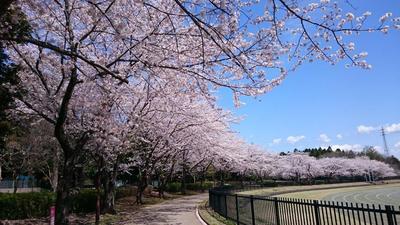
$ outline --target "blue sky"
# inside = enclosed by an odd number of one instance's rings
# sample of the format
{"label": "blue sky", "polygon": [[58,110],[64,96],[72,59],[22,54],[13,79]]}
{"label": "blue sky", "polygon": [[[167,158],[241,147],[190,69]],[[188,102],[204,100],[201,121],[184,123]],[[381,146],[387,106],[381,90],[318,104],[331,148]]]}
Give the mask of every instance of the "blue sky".
{"label": "blue sky", "polygon": [[[368,127],[377,127],[400,123],[400,31],[392,31],[387,35],[380,33],[368,33],[356,37],[356,49],[369,52],[367,59],[373,67],[370,71],[357,68],[345,68],[344,64],[348,61],[333,66],[324,62],[318,62],[304,65],[295,72],[290,74],[282,84],[270,92],[255,99],[246,97],[241,99],[246,104],[238,109],[233,106],[231,93],[225,89],[218,92],[218,102],[220,106],[231,111],[237,116],[244,116],[244,120],[239,123],[233,125],[233,129],[249,142],[263,146],[267,150],[279,152],[312,147],[339,145],[349,148],[359,149],[366,145],[378,146],[382,148],[383,142],[379,131],[375,129],[369,132],[359,132],[358,127],[362,125]],[[352,1],[357,9],[354,14],[358,15],[368,10],[372,12],[376,20],[386,12],[391,11],[395,17],[400,16],[400,1],[386,0]],[[400,132],[387,134],[388,147],[393,155],[400,156]],[[369,129],[360,129],[364,131]]]}

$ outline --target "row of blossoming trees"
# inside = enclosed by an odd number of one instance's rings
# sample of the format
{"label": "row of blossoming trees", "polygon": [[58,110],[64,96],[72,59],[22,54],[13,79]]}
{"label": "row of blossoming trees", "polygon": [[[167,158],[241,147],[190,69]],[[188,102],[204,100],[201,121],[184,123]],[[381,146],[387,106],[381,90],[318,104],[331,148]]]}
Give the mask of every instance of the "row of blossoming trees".
{"label": "row of blossoming trees", "polygon": [[[230,131],[229,125],[234,119],[229,113],[216,107],[214,91],[222,86],[232,91],[235,103],[240,104],[239,95],[256,96],[267,92],[281,83],[288,73],[304,63],[320,60],[334,64],[342,59],[347,59],[350,66],[371,67],[365,60],[366,52],[356,52],[353,37],[362,32],[388,32],[390,28],[398,29],[400,19],[392,17],[391,12],[379,17],[379,24],[374,27],[365,24],[372,13],[366,12],[356,16],[335,2],[327,0],[313,3],[298,1],[274,0],[270,1],[204,0],[185,1],[177,0],[33,0],[6,0],[1,8],[0,40],[12,62],[19,66],[20,83],[6,86],[12,92],[17,92],[14,109],[9,112],[12,119],[32,121],[32,127],[44,123],[47,130],[39,129],[41,134],[32,132],[31,137],[50,137],[24,142],[31,148],[50,140],[55,143],[53,164],[58,165],[58,170],[53,172],[57,186],[57,224],[67,224],[71,194],[75,187],[75,175],[89,159],[96,167],[96,184],[103,183],[110,194],[117,174],[134,167],[139,169],[141,180],[138,190],[143,190],[149,176],[156,175],[162,180],[166,180],[180,170],[185,173],[206,168],[211,163],[220,170],[261,173],[278,173],[275,168],[281,168],[283,176],[312,176],[318,170],[306,160],[297,166],[295,157],[290,157],[282,161],[281,165],[275,167],[269,156],[252,152],[251,148]],[[30,25],[30,33],[19,34],[17,28],[22,19]],[[332,169],[332,175],[344,169]],[[342,162],[336,162],[339,168]]]}
{"label": "row of blossoming trees", "polygon": [[317,158],[304,154],[293,154],[282,156],[274,155],[270,155],[260,151],[257,151],[250,154],[248,161],[251,162],[245,171],[261,178],[266,177],[276,179],[287,179],[297,181],[311,181],[317,178],[334,179],[346,177],[348,178],[361,177],[367,176],[365,180],[371,180],[371,176],[377,178],[396,176],[396,171],[387,164],[376,160],[371,160],[367,157],[346,158],[336,157]]}

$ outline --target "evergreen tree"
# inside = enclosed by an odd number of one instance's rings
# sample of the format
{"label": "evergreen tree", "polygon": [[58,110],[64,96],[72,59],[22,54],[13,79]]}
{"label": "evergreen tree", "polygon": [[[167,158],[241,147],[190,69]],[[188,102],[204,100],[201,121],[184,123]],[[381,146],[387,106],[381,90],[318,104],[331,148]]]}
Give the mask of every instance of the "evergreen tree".
{"label": "evergreen tree", "polygon": [[8,88],[7,89],[8,84],[14,84],[18,82],[18,79],[16,75],[17,70],[17,66],[9,62],[8,58],[3,49],[0,42],[0,149],[4,149],[5,142],[4,137],[10,132],[11,128],[11,124],[6,115],[6,111],[12,107],[13,100],[13,96],[10,92]]}
{"label": "evergreen tree", "polygon": [[[9,58],[4,50],[7,44],[8,43],[0,41],[0,180],[1,178],[1,160],[5,150],[5,137],[10,134],[10,133],[16,125],[12,123],[12,122],[7,115],[7,111],[13,107],[14,98],[22,94],[22,90],[18,90],[17,94],[10,91],[9,86],[18,84],[19,80],[17,76],[18,66],[9,60]],[[30,27],[23,14],[18,7],[12,6],[13,0],[4,0],[0,5],[0,36],[10,36],[19,37],[28,36],[30,32]]]}

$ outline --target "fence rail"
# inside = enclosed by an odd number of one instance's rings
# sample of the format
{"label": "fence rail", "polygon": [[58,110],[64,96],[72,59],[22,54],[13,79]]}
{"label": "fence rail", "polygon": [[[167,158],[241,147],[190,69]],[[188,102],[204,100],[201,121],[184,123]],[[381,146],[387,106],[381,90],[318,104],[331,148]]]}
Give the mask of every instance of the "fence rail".
{"label": "fence rail", "polygon": [[239,225],[400,225],[400,207],[396,208],[393,206],[387,205],[383,206],[379,205],[325,201],[296,199],[286,198],[270,197],[252,196],[229,193],[230,192],[210,190],[209,195],[209,204],[212,209],[221,215],[236,222]]}

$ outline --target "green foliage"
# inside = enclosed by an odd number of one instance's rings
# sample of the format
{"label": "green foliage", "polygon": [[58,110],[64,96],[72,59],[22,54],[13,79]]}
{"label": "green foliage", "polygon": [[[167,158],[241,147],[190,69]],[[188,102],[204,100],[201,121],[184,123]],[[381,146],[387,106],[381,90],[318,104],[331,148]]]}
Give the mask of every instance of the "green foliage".
{"label": "green foliage", "polygon": [[[55,205],[56,196],[55,193],[49,192],[33,192],[29,193],[19,193],[15,194],[9,193],[0,193],[0,220],[9,219],[9,220],[20,219],[32,218],[45,217],[49,215],[49,210],[50,206]],[[96,191],[89,189],[84,189],[77,194],[72,196],[71,207],[72,212],[79,213],[86,213],[95,211],[96,203]]]}
{"label": "green foliage", "polygon": [[6,2],[0,8],[0,29],[2,33],[0,33],[1,36],[10,37],[14,39],[20,44],[24,37],[30,37],[31,27],[27,20],[25,15],[17,5],[12,5],[10,0],[5,0]]}
{"label": "green foliage", "polygon": [[49,207],[54,204],[55,200],[55,194],[48,192],[34,192],[32,193],[22,193],[14,194],[4,193],[0,193],[0,219],[21,219],[37,217],[43,217],[49,215]]}
{"label": "green foliage", "polygon": [[325,156],[329,154],[340,154],[342,151],[339,149],[338,149],[335,151],[333,151],[331,147],[326,148],[328,149],[323,149],[320,147],[318,148],[305,149],[303,152],[305,152],[309,153],[309,155],[314,157],[319,158],[323,156]]}
{"label": "green foliage", "polygon": [[[0,193],[0,220],[9,219],[9,220],[20,219],[44,217],[48,216],[50,206],[55,205],[56,196],[55,193],[49,192],[34,192],[30,193],[19,193],[15,194],[9,193]],[[85,213],[94,212],[96,208],[96,190],[92,189],[83,189],[73,196],[72,194],[71,207],[72,212],[77,213]],[[137,191],[137,187],[130,186],[116,189],[116,199],[129,196],[135,196]]]}
{"label": "green foliage", "polygon": [[261,186],[266,187],[277,187],[278,185],[278,183],[276,181],[272,180],[264,180],[261,184]]}
{"label": "green foliage", "polygon": [[0,150],[4,145],[4,137],[11,131],[12,125],[8,120],[6,116],[6,110],[12,108],[13,99],[13,95],[9,91],[6,84],[15,84],[19,82],[16,75],[17,67],[8,61],[8,57],[0,46]]}
{"label": "green foliage", "polygon": [[188,190],[192,190],[196,191],[205,190],[209,189],[213,187],[213,183],[211,182],[204,182],[203,184],[199,183],[191,183],[187,184],[187,188]]}
{"label": "green foliage", "polygon": [[320,185],[325,184],[328,182],[325,180],[315,180],[313,184],[316,185]]}
{"label": "green foliage", "polygon": [[168,183],[166,186],[166,191],[169,192],[179,192],[181,189],[181,183],[177,182],[171,182],[173,183]]}
{"label": "green foliage", "polygon": [[77,213],[86,213],[95,211],[96,207],[96,201],[97,197],[96,194],[96,190],[87,189],[83,189],[85,190],[81,190],[78,194],[72,196],[71,211]]}
{"label": "green foliage", "polygon": [[374,160],[380,161],[384,162],[385,158],[382,154],[381,154],[372,146],[365,146],[361,154],[367,156],[369,159]]}
{"label": "green foliage", "polygon": [[[5,147],[4,139],[10,132],[15,125],[7,119],[6,110],[12,108],[13,102],[13,98],[16,97],[15,93],[11,93],[8,87],[10,84],[14,85],[18,84],[19,80],[17,76],[18,66],[12,63],[6,53],[4,52],[5,42],[0,42],[0,156]],[[25,16],[18,7],[12,5],[12,0],[5,0],[1,2],[0,13],[0,36],[7,36],[16,38],[18,43],[20,43],[23,37],[28,37],[31,31],[31,27],[27,21]],[[22,95],[23,91],[20,89],[18,95]]]}
{"label": "green foliage", "polygon": [[136,196],[137,192],[137,187],[135,186],[127,186],[123,187],[117,188],[115,198],[118,199],[131,196]]}
{"label": "green foliage", "polygon": [[[199,182],[195,183],[190,183],[186,184],[186,186],[187,190],[200,191],[209,189],[213,187],[213,183],[211,182],[205,182],[202,184]],[[169,192],[180,192],[181,190],[181,183],[179,182],[171,182],[173,183],[168,183],[166,186],[166,191]]]}

